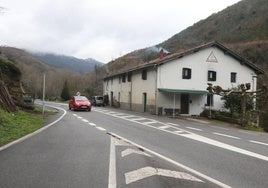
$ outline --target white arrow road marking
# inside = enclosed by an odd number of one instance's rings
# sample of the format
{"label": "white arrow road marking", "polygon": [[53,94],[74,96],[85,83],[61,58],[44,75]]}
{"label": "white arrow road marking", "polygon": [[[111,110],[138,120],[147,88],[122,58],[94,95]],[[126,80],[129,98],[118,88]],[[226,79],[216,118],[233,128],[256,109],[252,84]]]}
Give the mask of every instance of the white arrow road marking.
{"label": "white arrow road marking", "polygon": [[202,182],[205,183],[203,181],[189,174],[182,172],[174,171],[163,169],[156,168],[150,167],[146,167],[136,170],[132,171],[127,173],[125,173],[126,184],[128,184],[147,178],[156,175],[161,176],[170,177],[178,179],[182,179],[192,181]]}
{"label": "white arrow road marking", "polygon": [[113,139],[115,140],[114,143],[115,141],[115,146],[129,146],[131,145],[122,140],[117,139]]}
{"label": "white arrow road marking", "polygon": [[109,134],[121,140],[123,140],[128,143],[144,150],[147,152],[151,153],[151,154],[160,158],[170,163],[175,165],[176,166],[180,167],[192,173],[209,181],[218,185],[223,188],[231,188],[231,187],[221,182],[197,171],[191,168],[177,162],[158,153],[142,146],[134,142],[120,136],[116,134],[112,133]]}
{"label": "white arrow road marking", "polygon": [[131,154],[135,154],[144,155],[150,157],[152,156],[148,154],[139,150],[132,149],[128,148],[130,149],[127,149],[121,152],[121,156],[123,157],[127,156]]}

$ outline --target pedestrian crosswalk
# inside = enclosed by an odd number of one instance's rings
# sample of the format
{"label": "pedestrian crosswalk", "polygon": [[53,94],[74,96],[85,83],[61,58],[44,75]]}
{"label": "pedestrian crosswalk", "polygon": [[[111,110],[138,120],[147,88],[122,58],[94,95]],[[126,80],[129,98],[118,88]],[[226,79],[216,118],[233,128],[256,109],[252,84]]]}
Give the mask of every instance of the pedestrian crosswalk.
{"label": "pedestrian crosswalk", "polygon": [[107,110],[105,109],[104,109],[97,108],[93,110],[110,116],[111,116],[123,119],[129,121],[144,125],[153,128],[171,133],[178,135],[179,134],[191,134],[191,133],[185,130],[181,129],[179,124],[171,123],[164,123],[156,120],[136,115],[132,115],[125,113]]}

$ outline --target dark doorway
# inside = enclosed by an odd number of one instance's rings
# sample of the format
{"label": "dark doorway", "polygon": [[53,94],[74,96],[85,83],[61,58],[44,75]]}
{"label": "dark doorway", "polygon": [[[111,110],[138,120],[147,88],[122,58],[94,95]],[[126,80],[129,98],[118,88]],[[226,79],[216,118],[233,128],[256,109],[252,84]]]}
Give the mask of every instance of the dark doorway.
{"label": "dark doorway", "polygon": [[113,97],[113,93],[112,91],[110,96],[111,106],[115,105],[114,104]]}
{"label": "dark doorway", "polygon": [[181,114],[189,114],[189,94],[181,94]]}
{"label": "dark doorway", "polygon": [[143,112],[146,112],[147,108],[146,110],[147,102],[147,93],[143,93]]}

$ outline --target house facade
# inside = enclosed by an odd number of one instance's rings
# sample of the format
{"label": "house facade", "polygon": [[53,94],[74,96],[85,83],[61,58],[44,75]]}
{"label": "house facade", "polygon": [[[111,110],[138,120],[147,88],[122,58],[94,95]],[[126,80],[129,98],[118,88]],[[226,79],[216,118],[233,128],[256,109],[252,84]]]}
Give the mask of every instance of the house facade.
{"label": "house facade", "polygon": [[251,83],[251,90],[255,92],[257,85],[257,76],[264,72],[251,63],[217,42],[211,42],[186,51],[165,56],[133,68],[123,72],[108,76],[104,78],[103,92],[109,96],[111,104],[115,101],[119,104],[121,108],[126,109],[143,112],[150,112],[154,114],[166,114],[171,113],[191,115],[199,115],[204,109],[209,107],[216,110],[223,110],[223,102],[220,96],[216,95],[210,95],[206,89],[209,83],[220,86],[225,89],[236,87],[241,84],[247,83]]}

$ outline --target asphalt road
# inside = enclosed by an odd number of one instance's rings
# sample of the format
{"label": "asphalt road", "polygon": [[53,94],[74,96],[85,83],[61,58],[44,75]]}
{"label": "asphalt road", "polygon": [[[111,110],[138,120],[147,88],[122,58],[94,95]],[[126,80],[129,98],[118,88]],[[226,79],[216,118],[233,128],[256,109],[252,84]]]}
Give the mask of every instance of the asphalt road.
{"label": "asphalt road", "polygon": [[60,109],[57,115],[58,122],[53,123],[55,116],[43,130],[30,136],[7,148],[0,148],[0,187],[90,187],[94,188],[145,187],[242,187],[268,187],[268,140],[267,133],[259,133],[241,130],[227,125],[199,120],[173,119],[140,113],[109,108],[96,107],[90,112],[75,112],[67,110],[67,106],[62,104],[50,103]]}

